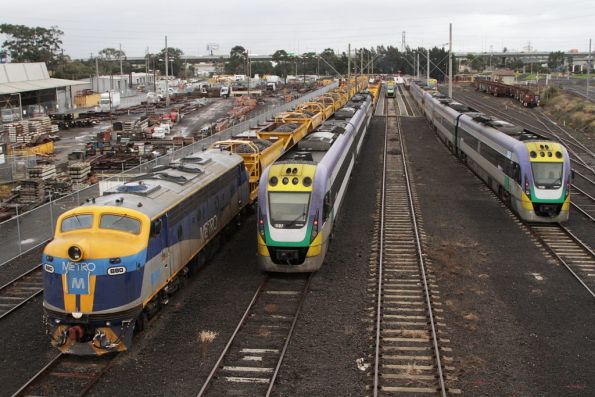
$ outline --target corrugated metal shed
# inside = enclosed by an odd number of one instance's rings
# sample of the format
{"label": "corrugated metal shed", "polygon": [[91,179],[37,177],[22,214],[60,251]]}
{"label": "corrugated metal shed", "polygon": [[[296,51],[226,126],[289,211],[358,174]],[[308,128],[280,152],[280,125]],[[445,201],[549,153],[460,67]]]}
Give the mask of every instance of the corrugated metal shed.
{"label": "corrugated metal shed", "polygon": [[0,95],[22,92],[34,91],[47,89],[85,84],[84,82],[70,80],[50,78],[47,68],[45,63],[10,63],[6,64],[0,64]]}

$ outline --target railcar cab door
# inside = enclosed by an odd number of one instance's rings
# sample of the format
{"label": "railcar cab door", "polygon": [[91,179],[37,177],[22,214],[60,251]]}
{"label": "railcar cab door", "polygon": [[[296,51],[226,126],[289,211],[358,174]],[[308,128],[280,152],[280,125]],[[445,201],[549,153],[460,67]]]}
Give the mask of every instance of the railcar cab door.
{"label": "railcar cab door", "polygon": [[165,214],[151,223],[151,229],[149,245],[150,255],[150,259],[148,263],[151,263],[151,267],[148,270],[150,277],[151,286],[156,289],[167,281],[172,271],[168,232],[168,220]]}

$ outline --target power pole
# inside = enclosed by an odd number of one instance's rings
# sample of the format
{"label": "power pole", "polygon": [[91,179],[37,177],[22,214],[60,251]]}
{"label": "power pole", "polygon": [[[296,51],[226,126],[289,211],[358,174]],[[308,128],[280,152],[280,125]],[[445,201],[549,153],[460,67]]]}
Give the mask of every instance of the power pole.
{"label": "power pole", "polygon": [[165,36],[165,66],[166,82],[165,86],[166,90],[166,106],[170,106],[169,86],[168,64],[169,63],[168,56],[168,51],[167,36]]}
{"label": "power pole", "polygon": [[591,46],[592,42],[590,38],[589,40],[589,51],[587,67],[587,85],[586,92],[587,98],[589,98],[590,82],[591,58],[591,51],[592,47]]}
{"label": "power pole", "polygon": [[429,86],[430,74],[430,51],[428,47],[427,52],[427,83]]}
{"label": "power pole", "polygon": [[348,47],[348,69],[347,78],[348,82],[349,82],[351,74],[351,45],[349,42]]}
{"label": "power pole", "polygon": [[449,69],[448,67],[449,72],[448,79],[449,79],[448,86],[448,94],[449,98],[452,98],[452,68],[452,23],[450,23],[449,26]]}
{"label": "power pole", "polygon": [[249,54],[249,50],[247,50],[246,53],[246,69],[248,77],[248,96],[250,96],[250,79],[251,75],[250,64]]}
{"label": "power pole", "polygon": [[402,31],[402,35],[401,50],[403,52],[405,52],[405,47],[406,31]]}
{"label": "power pole", "polygon": [[360,51],[360,75],[363,75],[363,47]]}
{"label": "power pole", "polygon": [[97,92],[99,92],[100,88],[99,87],[99,70],[98,57],[95,57],[96,75]]}
{"label": "power pole", "polygon": [[417,59],[417,64],[416,75],[416,79],[419,80],[420,78],[420,71],[419,56],[419,52],[416,53]]}
{"label": "power pole", "polygon": [[123,70],[122,55],[122,47],[120,42],[119,44],[119,53],[120,71],[120,76],[124,75],[123,74]]}

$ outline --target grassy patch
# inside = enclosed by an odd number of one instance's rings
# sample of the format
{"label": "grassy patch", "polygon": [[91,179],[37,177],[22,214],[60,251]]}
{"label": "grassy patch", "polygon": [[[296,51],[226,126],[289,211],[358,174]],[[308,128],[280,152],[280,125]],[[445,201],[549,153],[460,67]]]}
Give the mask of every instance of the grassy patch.
{"label": "grassy patch", "polygon": [[595,133],[595,103],[555,90],[548,91],[541,97],[545,99],[542,104],[545,111],[555,118],[560,123],[589,134]]}

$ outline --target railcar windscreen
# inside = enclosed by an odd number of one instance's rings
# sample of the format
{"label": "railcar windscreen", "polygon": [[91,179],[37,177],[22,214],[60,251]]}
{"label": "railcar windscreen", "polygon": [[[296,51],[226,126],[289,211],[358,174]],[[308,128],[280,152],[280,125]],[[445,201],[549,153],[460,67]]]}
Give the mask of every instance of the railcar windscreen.
{"label": "railcar windscreen", "polygon": [[298,192],[271,192],[269,195],[269,206],[272,225],[277,228],[292,227],[303,227],[306,221],[307,216],[310,193]]}
{"label": "railcar windscreen", "polygon": [[555,189],[559,188],[562,184],[563,168],[563,163],[545,163],[532,163],[532,167],[534,180],[536,186],[540,188],[551,189]]}
{"label": "railcar windscreen", "polygon": [[122,231],[134,234],[140,234],[141,224],[139,220],[129,217],[125,215],[116,215],[106,214],[101,216],[99,228],[104,229],[110,229],[115,230]]}
{"label": "railcar windscreen", "polygon": [[91,228],[93,220],[93,215],[89,214],[75,214],[77,215],[70,216],[64,219],[61,224],[61,231],[66,232],[81,229]]}

